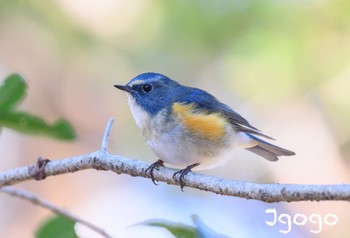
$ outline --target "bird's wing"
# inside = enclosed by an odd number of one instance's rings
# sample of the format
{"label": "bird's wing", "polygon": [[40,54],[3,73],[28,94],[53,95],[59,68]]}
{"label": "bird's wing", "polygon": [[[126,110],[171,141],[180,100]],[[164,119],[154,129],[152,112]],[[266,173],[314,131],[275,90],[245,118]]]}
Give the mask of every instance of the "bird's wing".
{"label": "bird's wing", "polygon": [[269,139],[273,140],[275,139],[262,133],[261,131],[254,127],[244,118],[238,113],[226,105],[221,103],[222,106],[219,112],[228,118],[233,127],[238,131],[252,134],[264,137]]}
{"label": "bird's wing", "polygon": [[192,104],[196,110],[202,113],[207,112],[208,114],[213,113],[218,113],[222,115],[227,118],[233,127],[236,131],[241,132],[248,133],[274,140],[274,139],[264,134],[259,130],[253,126],[244,118],[240,114],[236,112],[228,106],[218,101],[215,97],[203,90],[195,88],[188,88],[185,90],[183,90],[182,94],[175,100],[184,104]]}

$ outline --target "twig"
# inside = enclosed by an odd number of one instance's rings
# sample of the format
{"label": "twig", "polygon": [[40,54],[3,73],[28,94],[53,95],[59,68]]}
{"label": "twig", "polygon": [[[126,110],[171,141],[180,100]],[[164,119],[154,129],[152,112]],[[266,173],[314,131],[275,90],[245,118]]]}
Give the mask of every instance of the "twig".
{"label": "twig", "polygon": [[110,135],[111,130],[114,120],[113,118],[110,118],[106,127],[103,139],[102,141],[101,150],[102,153],[106,153],[107,151],[107,147]]}
{"label": "twig", "polygon": [[[186,186],[223,195],[259,200],[267,202],[283,202],[306,201],[324,201],[328,200],[339,201],[350,201],[350,184],[318,185],[294,184],[258,184],[240,181],[236,181],[213,176],[205,175],[191,172],[185,177]],[[89,169],[108,170],[120,174],[127,174],[134,176],[149,178],[144,172],[150,165],[149,163],[137,160],[133,160],[117,155],[112,155],[104,151],[108,142],[108,138],[111,128],[111,121],[107,127],[104,138],[102,149],[96,152],[60,160],[54,160],[49,162],[45,167],[44,171],[46,176],[51,176],[76,172],[82,170]],[[25,166],[0,173],[0,187],[17,183],[29,180],[33,180],[33,176],[27,170],[32,166]],[[170,184],[179,185],[178,181],[174,181],[172,177],[176,170],[169,168],[162,167],[154,172],[154,177],[157,181],[161,181]]]}
{"label": "twig", "polygon": [[101,228],[97,227],[97,226],[79,217],[72,214],[61,208],[59,208],[53,205],[47,201],[40,198],[33,194],[23,190],[18,189],[11,187],[2,187],[0,190],[2,192],[10,195],[16,197],[23,199],[34,204],[48,209],[52,211],[53,213],[67,217],[81,224],[82,224],[91,229],[102,236],[108,238],[112,238],[112,236],[107,233]]}

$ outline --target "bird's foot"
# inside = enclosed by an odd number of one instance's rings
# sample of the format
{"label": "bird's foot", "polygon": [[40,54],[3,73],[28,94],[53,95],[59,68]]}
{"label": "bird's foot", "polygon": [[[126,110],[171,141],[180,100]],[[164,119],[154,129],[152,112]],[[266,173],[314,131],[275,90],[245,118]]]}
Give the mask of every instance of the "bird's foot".
{"label": "bird's foot", "polygon": [[156,186],[157,184],[154,177],[154,172],[155,168],[157,171],[159,168],[160,167],[164,167],[164,163],[163,161],[159,159],[160,160],[158,160],[154,163],[149,166],[145,171],[146,176],[149,172],[149,177],[150,175],[152,181]]}
{"label": "bird's foot", "polygon": [[173,178],[176,182],[176,177],[179,173],[179,181],[182,192],[185,185],[185,181],[184,179],[186,175],[190,172],[191,172],[191,169],[199,165],[199,163],[195,163],[195,164],[190,165],[185,168],[178,171],[173,174]]}

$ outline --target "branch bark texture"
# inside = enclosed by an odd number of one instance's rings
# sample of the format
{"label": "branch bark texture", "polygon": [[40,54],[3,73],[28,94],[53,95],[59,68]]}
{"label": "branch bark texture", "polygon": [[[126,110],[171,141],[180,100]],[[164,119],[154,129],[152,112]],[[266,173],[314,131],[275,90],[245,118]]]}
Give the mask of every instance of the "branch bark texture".
{"label": "branch bark texture", "polygon": [[[241,181],[232,180],[190,172],[185,176],[186,186],[197,189],[212,192],[218,194],[258,200],[266,202],[284,202],[307,201],[350,201],[350,184],[315,185],[299,184],[259,184]],[[106,149],[108,137],[110,132],[111,125],[113,121],[109,121],[103,141],[101,150],[92,153],[64,159],[51,161],[44,167],[44,172],[47,177],[57,175],[75,172],[88,169],[105,170],[112,171],[118,174],[126,174],[139,177],[150,178],[148,174],[145,174],[145,170],[150,166],[150,163],[138,160],[133,160],[117,155],[109,154]],[[6,171],[0,173],[0,187],[14,184],[34,179],[33,174],[30,172],[35,165],[30,166],[26,166]],[[162,182],[173,185],[179,185],[178,181],[174,181],[172,177],[176,170],[169,168],[161,167],[159,170],[154,172],[155,179]]]}

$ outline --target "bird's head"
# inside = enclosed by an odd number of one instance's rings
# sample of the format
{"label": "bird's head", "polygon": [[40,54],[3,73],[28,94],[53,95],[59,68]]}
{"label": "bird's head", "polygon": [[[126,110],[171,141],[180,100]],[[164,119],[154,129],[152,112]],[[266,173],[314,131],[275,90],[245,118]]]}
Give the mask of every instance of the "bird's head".
{"label": "bird's head", "polygon": [[117,88],[124,91],[128,94],[129,104],[134,104],[142,109],[146,112],[152,115],[156,114],[163,109],[170,108],[175,100],[177,94],[181,93],[181,87],[185,87],[179,84],[175,81],[161,74],[157,73],[145,73],[139,75],[132,79],[125,85],[113,85]]}

